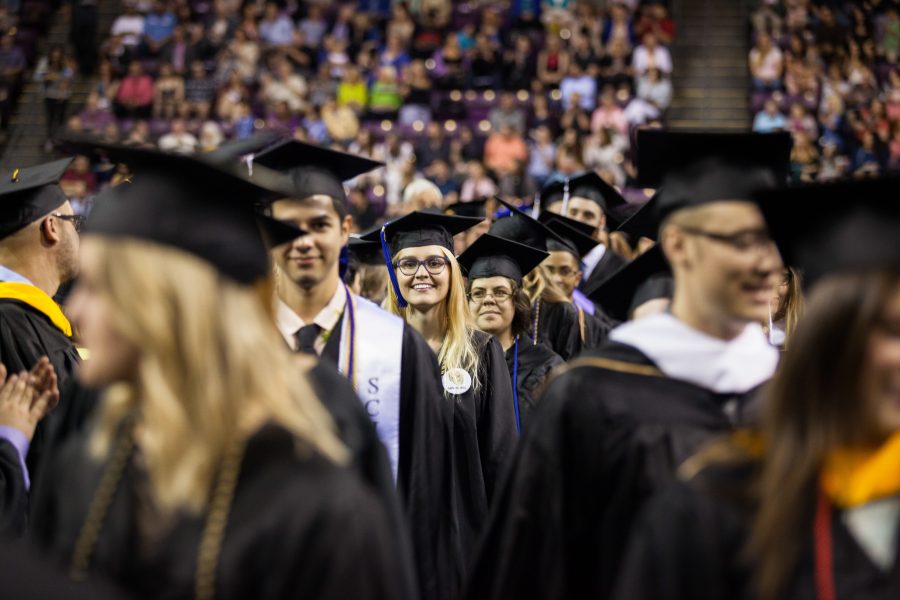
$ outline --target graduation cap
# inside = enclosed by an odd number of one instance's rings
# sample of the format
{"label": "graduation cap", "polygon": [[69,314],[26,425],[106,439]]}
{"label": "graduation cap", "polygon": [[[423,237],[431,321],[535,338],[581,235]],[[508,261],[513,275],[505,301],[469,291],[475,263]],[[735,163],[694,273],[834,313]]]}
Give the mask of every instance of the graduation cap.
{"label": "graduation cap", "polygon": [[58,208],[68,200],[58,183],[74,158],[66,158],[30,167],[17,168],[0,172],[0,239],[5,238]]}
{"label": "graduation cap", "polygon": [[585,290],[585,295],[599,305],[612,317],[620,321],[626,321],[635,309],[646,302],[659,298],[671,298],[674,292],[674,283],[669,265],[658,243],[644,253],[620,268],[609,277]]}
{"label": "graduation cap", "polygon": [[519,242],[543,251],[548,251],[548,240],[552,239],[555,243],[566,245],[566,241],[552,230],[517,207],[498,197],[495,199],[509,211],[498,212],[488,232],[495,236]]}
{"label": "graduation cap", "polygon": [[[235,166],[212,163],[200,157],[171,154],[134,147],[125,147],[82,140],[68,140],[65,145],[80,147],[79,153],[102,152],[117,162],[127,164],[134,175],[130,182],[109,189],[98,196],[85,227],[85,233],[141,239],[180,249],[205,260],[225,275],[241,283],[250,283],[269,274],[269,248],[303,236],[305,232],[287,223],[262,215],[259,211],[261,203],[275,197],[283,197],[285,190],[279,187],[267,188],[247,179]],[[270,184],[284,183],[285,177],[271,177]]]}
{"label": "graduation cap", "polygon": [[458,216],[479,217],[483,218],[487,217],[487,203],[489,199],[483,198],[466,202],[457,202],[444,208],[443,213],[449,215]]}
{"label": "graduation cap", "polygon": [[358,236],[351,235],[348,242],[349,254],[361,264],[372,265],[383,265],[384,261],[383,254],[380,242],[363,240]]}
{"label": "graduation cap", "polygon": [[593,171],[589,171],[577,176],[550,183],[542,189],[540,197],[542,205],[546,207],[558,201],[564,202],[561,213],[566,214],[570,198],[579,197],[593,201],[601,208],[606,216],[609,228],[616,228],[621,221],[620,212],[624,207],[629,206],[627,200],[614,188]]}
{"label": "graduation cap", "polygon": [[289,139],[280,142],[263,150],[254,156],[253,163],[290,175],[293,188],[288,196],[301,199],[316,195],[323,195],[346,202],[346,194],[343,186],[343,182],[382,166],[384,163],[327,148]]}
{"label": "graduation cap", "polygon": [[900,269],[900,205],[896,197],[900,184],[900,176],[812,184],[757,193],[757,198],[771,234],[781,253],[785,264],[798,268],[803,272],[805,283],[809,284],[831,272],[880,268]]}
{"label": "graduation cap", "polygon": [[555,239],[547,239],[547,246],[549,251],[565,251],[574,255],[577,261],[581,261],[583,257],[600,243],[593,236],[594,227],[563,216],[548,212],[542,212],[539,217],[539,221],[565,240],[563,244],[558,243]]}
{"label": "graduation cap", "polygon": [[638,179],[643,186],[660,189],[652,213],[657,226],[673,211],[725,200],[751,200],[755,192],[786,184],[790,168],[791,136],[789,132],[761,133],[674,132],[655,129],[647,129],[638,131],[637,144]]}
{"label": "graduation cap", "polygon": [[380,242],[383,256],[400,308],[406,307],[407,303],[401,294],[392,262],[395,255],[403,249],[426,246],[437,245],[453,251],[453,236],[466,230],[481,222],[483,218],[448,215],[435,212],[414,211],[393,221],[387,222],[379,229],[361,236],[362,240]]}
{"label": "graduation cap", "polygon": [[655,216],[659,193],[653,195],[653,196],[624,221],[619,226],[616,230],[626,233],[633,237],[635,241],[642,237],[648,238],[654,240],[658,239],[659,225]]}
{"label": "graduation cap", "polygon": [[457,259],[462,268],[466,271],[469,280],[497,276],[504,276],[520,284],[524,276],[540,264],[550,254],[526,245],[489,234],[485,234],[480,237],[464,252]]}

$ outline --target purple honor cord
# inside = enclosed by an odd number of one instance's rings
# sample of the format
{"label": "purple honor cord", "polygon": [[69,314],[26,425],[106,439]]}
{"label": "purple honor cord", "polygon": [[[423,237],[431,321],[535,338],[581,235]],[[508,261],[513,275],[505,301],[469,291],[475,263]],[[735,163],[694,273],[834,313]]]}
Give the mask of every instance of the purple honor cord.
{"label": "purple honor cord", "polygon": [[519,336],[516,336],[514,347],[514,359],[512,379],[513,394],[515,414],[516,420],[517,432],[521,433],[520,416],[520,410],[518,398],[517,382],[518,364]]}

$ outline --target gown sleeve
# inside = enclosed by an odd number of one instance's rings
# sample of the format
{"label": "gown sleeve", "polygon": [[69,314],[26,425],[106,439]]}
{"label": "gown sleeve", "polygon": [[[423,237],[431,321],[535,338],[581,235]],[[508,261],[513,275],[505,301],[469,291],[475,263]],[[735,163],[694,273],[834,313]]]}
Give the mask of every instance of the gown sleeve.
{"label": "gown sleeve", "polygon": [[543,341],[555,352],[565,360],[569,360],[579,354],[583,347],[577,311],[574,305],[568,302],[558,302],[552,303],[542,302],[543,315],[538,317],[539,321],[539,341]]}
{"label": "gown sleeve", "polygon": [[28,492],[25,486],[25,480],[18,451],[12,443],[0,437],[0,537],[22,535],[25,527],[28,508]]}
{"label": "gown sleeve", "polygon": [[478,437],[487,497],[490,506],[499,485],[499,479],[512,457],[517,438],[512,383],[501,346],[496,338],[491,337],[485,345],[481,356],[483,379],[479,402]]}

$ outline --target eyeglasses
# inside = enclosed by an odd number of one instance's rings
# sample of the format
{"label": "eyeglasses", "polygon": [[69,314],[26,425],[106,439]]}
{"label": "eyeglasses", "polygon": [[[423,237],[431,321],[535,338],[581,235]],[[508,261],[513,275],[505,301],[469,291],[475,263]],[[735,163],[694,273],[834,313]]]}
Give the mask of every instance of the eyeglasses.
{"label": "eyeglasses", "polygon": [[741,252],[760,251],[772,249],[774,243],[767,231],[758,230],[742,231],[732,234],[726,234],[707,231],[702,229],[685,226],[678,226],[684,231],[689,234],[701,236],[728,245]]}
{"label": "eyeglasses", "polygon": [[577,271],[567,266],[556,267],[551,265],[545,265],[547,272],[551,275],[558,275],[565,278],[574,275]]}
{"label": "eyeglasses", "polygon": [[483,289],[477,289],[472,291],[468,295],[470,301],[481,303],[490,295],[498,303],[504,302],[512,297],[512,292],[502,289],[494,290],[493,292]]}
{"label": "eyeglasses", "polygon": [[431,256],[421,260],[410,257],[401,259],[393,263],[394,268],[399,270],[404,276],[414,276],[418,271],[420,266],[424,266],[426,271],[432,275],[437,275],[443,272],[449,261],[446,257],[440,256]]}
{"label": "eyeglasses", "polygon": [[86,221],[86,217],[82,215],[72,215],[57,213],[52,213],[51,216],[63,220],[71,222],[76,232],[80,232],[83,228]]}

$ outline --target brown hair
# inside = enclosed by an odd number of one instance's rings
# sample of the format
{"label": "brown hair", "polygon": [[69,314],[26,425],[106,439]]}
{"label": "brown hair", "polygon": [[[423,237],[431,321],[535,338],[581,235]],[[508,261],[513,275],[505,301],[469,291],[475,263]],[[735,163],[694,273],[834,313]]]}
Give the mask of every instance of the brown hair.
{"label": "brown hair", "polygon": [[843,273],[820,283],[811,296],[804,316],[792,339],[792,350],[786,355],[769,391],[764,424],[766,451],[758,487],[759,507],[747,548],[747,557],[755,564],[759,598],[766,600],[778,597],[784,591],[788,578],[796,566],[809,526],[818,476],[826,453],[838,447],[860,443],[871,429],[870,415],[860,406],[860,388],[870,335],[880,321],[885,304],[900,284],[900,273]]}
{"label": "brown hair", "polygon": [[802,280],[798,271],[791,267],[787,267],[785,275],[786,292],[780,299],[778,308],[771,318],[775,322],[784,321],[785,342],[783,347],[786,349],[797,327],[804,308],[804,299],[802,289]]}
{"label": "brown hair", "polygon": [[[531,328],[531,302],[528,295],[517,282],[509,278],[505,278],[509,284],[512,292],[511,302],[513,302],[514,314],[510,327],[511,333],[514,338],[520,335],[528,334]],[[471,290],[471,286],[475,280],[469,279],[467,282],[467,295]]]}

